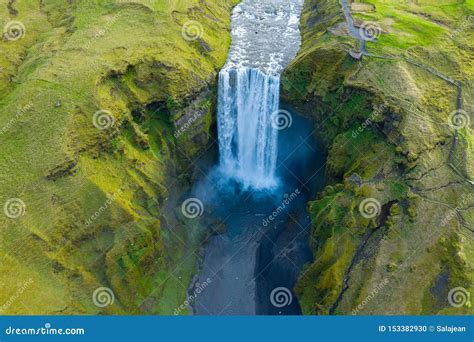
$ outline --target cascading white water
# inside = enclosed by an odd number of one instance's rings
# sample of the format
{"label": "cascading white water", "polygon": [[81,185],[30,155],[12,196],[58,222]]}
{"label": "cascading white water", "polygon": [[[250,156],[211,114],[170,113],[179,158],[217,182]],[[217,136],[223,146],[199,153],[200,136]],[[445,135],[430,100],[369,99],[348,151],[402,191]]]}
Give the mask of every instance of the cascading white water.
{"label": "cascading white water", "polygon": [[[293,270],[288,274],[275,275],[285,266],[270,267],[261,254],[268,255],[271,259],[286,247],[282,243],[263,254],[265,230],[280,231],[285,227],[276,223],[270,227],[262,226],[261,216],[274,211],[276,189],[272,189],[272,196],[249,196],[229,191],[226,177],[236,180],[251,191],[272,188],[279,183],[276,178],[278,130],[274,127],[281,128],[279,118],[271,114],[279,111],[279,97],[280,73],[295,56],[300,46],[299,17],[304,0],[243,0],[234,10],[232,18],[232,44],[227,62],[219,75],[218,124],[220,159],[219,169],[212,172],[195,190],[199,198],[205,196],[226,227],[225,233],[212,236],[206,244],[199,273],[196,277],[190,292],[194,293],[199,284],[208,283],[208,287],[197,296],[192,306],[192,312],[197,315],[254,315],[258,313],[272,313],[270,294],[265,287],[285,286],[292,283],[295,276]],[[272,280],[260,282],[263,271],[272,273]],[[298,236],[307,237],[298,232]],[[301,221],[303,227],[307,225]],[[271,306],[269,311],[266,306]]]}
{"label": "cascading white water", "polygon": [[219,76],[219,139],[221,166],[225,172],[246,184],[258,188],[276,186],[275,172],[277,153],[277,131],[271,124],[271,114],[278,111],[279,99],[279,76],[265,74],[258,69],[244,68],[231,68],[222,70]]}
{"label": "cascading white water", "polygon": [[300,35],[298,26],[300,13],[303,5],[303,0],[245,0],[234,9],[232,20],[232,45],[226,65],[219,74],[218,125],[220,164],[221,169],[228,177],[236,179],[246,187],[259,189],[277,186],[276,172],[278,128],[274,123],[278,120],[280,73],[295,56],[300,46]]}

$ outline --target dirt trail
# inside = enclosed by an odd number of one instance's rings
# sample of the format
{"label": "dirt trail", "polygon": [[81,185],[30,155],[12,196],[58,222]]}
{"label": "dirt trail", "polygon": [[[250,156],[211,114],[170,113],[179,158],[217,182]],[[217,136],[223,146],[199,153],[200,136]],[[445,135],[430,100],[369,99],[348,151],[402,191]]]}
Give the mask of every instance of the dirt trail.
{"label": "dirt trail", "polygon": [[[366,48],[366,40],[354,26],[354,22],[347,0],[339,0],[344,14],[350,35],[360,41],[360,51],[361,57],[363,56],[376,58],[396,60],[402,60],[424,70],[425,71],[435,76],[444,80],[457,89],[457,96],[455,108],[456,108],[456,112],[454,120],[459,120],[463,112],[463,107],[462,92],[463,94],[462,82],[454,79],[446,75],[430,66],[417,62],[405,56],[379,55],[375,55],[368,52]],[[453,160],[459,140],[459,127],[454,127],[455,131],[453,137],[453,142],[449,154],[448,163],[453,170],[459,175],[459,172],[453,164]],[[466,178],[463,174],[462,176],[469,184],[473,185],[473,183]],[[376,39],[371,41],[376,42]]]}

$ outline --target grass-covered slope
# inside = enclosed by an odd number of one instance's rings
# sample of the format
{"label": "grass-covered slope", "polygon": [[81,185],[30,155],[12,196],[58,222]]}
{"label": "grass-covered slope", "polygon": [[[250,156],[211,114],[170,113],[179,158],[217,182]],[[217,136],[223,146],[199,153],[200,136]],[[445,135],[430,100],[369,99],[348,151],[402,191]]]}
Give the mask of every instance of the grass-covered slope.
{"label": "grass-covered slope", "polygon": [[[17,314],[172,313],[184,300],[195,260],[193,252],[199,243],[193,229],[185,223],[177,224],[181,214],[170,201],[186,183],[187,161],[206,145],[210,126],[217,70],[225,61],[229,44],[229,16],[234,0],[118,1],[15,0],[0,3],[0,29],[5,27],[0,46],[0,204],[6,208],[0,216],[0,302],[2,313]],[[114,304],[103,308],[93,304],[93,292],[100,287],[111,288],[115,297]],[[185,123],[193,123],[188,130],[180,129]],[[20,30],[7,30],[17,24]]]}
{"label": "grass-covered slope", "polygon": [[303,44],[301,51],[283,77],[283,98],[315,120],[315,130],[328,149],[327,171],[331,182],[308,207],[313,223],[311,242],[315,260],[302,274],[296,288],[304,314],[474,314],[471,295],[474,291],[474,177],[472,115],[473,47],[472,15],[474,11],[474,1],[358,1],[351,6],[356,27],[374,26],[377,39],[366,44],[369,55],[357,60],[349,55],[349,51],[359,51],[359,41],[349,36],[339,0],[307,0],[302,20]]}

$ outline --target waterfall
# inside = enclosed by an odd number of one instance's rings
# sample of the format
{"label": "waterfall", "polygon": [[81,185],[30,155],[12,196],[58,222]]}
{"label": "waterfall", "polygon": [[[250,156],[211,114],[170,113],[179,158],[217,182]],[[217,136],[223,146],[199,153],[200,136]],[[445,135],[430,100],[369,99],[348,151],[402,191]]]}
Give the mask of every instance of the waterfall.
{"label": "waterfall", "polygon": [[279,105],[279,86],[280,82],[279,75],[268,75],[257,69],[243,67],[223,69],[219,75],[218,122],[220,160],[221,166],[226,174],[238,180],[247,187],[262,188],[272,187],[276,185],[275,173],[277,154],[277,130],[272,125],[272,114],[277,113]]}
{"label": "waterfall", "polygon": [[295,56],[300,46],[299,21],[303,0],[245,0],[234,9],[232,20],[232,43],[227,62],[219,74],[218,115],[218,134],[221,171],[227,176],[236,180],[246,187],[258,189],[275,187],[278,183],[276,175],[278,128],[274,123],[279,111],[279,97],[280,73]]}

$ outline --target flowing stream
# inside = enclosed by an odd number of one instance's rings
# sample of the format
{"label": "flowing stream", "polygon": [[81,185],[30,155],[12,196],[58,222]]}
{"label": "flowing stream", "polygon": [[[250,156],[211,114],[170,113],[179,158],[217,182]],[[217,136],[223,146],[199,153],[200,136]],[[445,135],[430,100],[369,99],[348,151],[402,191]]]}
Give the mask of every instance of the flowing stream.
{"label": "flowing stream", "polygon": [[279,120],[283,119],[279,110],[280,73],[296,55],[300,46],[299,18],[304,0],[245,0],[234,9],[232,20],[232,44],[226,64],[219,74],[218,125],[220,165],[224,174],[239,181],[244,185],[256,189],[273,187],[277,186],[276,171],[278,129]]}
{"label": "flowing stream", "polygon": [[232,43],[227,62],[219,76],[218,120],[219,162],[194,188],[193,195],[203,201],[206,213],[221,222],[225,231],[212,235],[203,248],[199,271],[188,292],[192,301],[190,308],[193,314],[206,315],[300,314],[299,304],[292,290],[305,264],[312,259],[309,243],[310,220],[306,212],[306,203],[324,181],[323,170],[324,156],[316,147],[311,124],[287,108],[281,108],[279,98],[280,74],[296,55],[300,46],[299,19],[304,0],[245,0],[234,9],[232,20]]}

